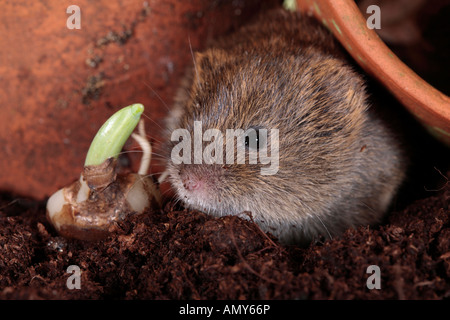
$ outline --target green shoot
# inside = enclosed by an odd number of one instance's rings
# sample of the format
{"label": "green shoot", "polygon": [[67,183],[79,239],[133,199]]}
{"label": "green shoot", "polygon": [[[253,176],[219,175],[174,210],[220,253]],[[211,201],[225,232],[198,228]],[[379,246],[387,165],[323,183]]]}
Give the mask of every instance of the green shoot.
{"label": "green shoot", "polygon": [[92,142],[86,157],[84,166],[98,165],[102,164],[107,159],[112,157],[117,158],[127,140],[137,125],[144,110],[144,106],[141,104],[133,104],[118,111],[109,118],[98,131]]}

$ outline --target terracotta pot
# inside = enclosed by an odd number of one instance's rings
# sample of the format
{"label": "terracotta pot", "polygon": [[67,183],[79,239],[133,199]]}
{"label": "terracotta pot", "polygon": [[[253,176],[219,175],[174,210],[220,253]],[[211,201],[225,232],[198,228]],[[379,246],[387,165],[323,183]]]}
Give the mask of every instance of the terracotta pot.
{"label": "terracotta pot", "polygon": [[366,22],[354,1],[350,0],[297,0],[297,6],[299,10],[315,16],[326,26],[330,29],[343,46],[363,69],[377,79],[438,139],[450,146],[450,98],[433,87],[421,78],[398,58],[383,42],[378,36],[375,31],[368,28]]}
{"label": "terracotta pot", "polygon": [[[164,0],[93,1],[83,0],[76,1],[81,13],[81,29],[68,29],[66,23],[73,12],[66,12],[68,6],[75,3],[57,0],[39,1],[18,0],[3,3],[0,12],[0,28],[2,32],[0,39],[0,136],[1,155],[0,160],[0,190],[41,199],[79,177],[90,142],[103,122],[119,108],[138,102],[144,104],[147,132],[157,143],[161,138],[161,121],[172,102],[172,98],[186,67],[192,60],[189,44],[189,39],[194,50],[202,47],[207,41],[236,27],[262,8],[260,0],[242,1],[221,1],[199,0],[190,1]],[[133,167],[138,168],[139,154],[131,154]],[[279,1],[264,1],[266,8]],[[154,170],[160,170],[157,165]]]}

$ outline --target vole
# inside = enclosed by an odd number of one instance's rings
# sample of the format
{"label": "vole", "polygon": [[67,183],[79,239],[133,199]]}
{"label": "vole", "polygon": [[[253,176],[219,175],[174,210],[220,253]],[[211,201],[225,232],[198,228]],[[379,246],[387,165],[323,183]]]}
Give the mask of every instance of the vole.
{"label": "vole", "polygon": [[261,163],[247,164],[201,164],[174,163],[170,151],[182,140],[170,141],[167,146],[168,156],[167,170],[170,182],[177,196],[187,207],[200,210],[215,216],[236,215],[250,211],[253,219],[263,230],[271,233],[283,243],[306,243],[322,235],[328,238],[339,234],[348,228],[378,223],[382,219],[405,175],[406,159],[399,139],[371,103],[364,75],[358,72],[329,31],[313,19],[304,15],[278,9],[266,13],[227,38],[217,41],[205,51],[195,54],[192,70],[182,85],[167,123],[169,133],[181,127],[194,136],[194,121],[201,121],[202,130],[218,129],[225,134],[226,129],[255,129],[258,141],[260,129],[278,129],[279,164],[276,174],[262,175],[261,169],[268,166]]}

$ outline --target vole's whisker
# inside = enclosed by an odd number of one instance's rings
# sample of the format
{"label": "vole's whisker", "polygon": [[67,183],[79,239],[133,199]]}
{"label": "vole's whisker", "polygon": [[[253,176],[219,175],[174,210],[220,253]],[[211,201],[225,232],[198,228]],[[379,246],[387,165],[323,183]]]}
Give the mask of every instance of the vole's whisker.
{"label": "vole's whisker", "polygon": [[164,128],[158,123],[150,117],[148,115],[144,114],[143,115],[144,117],[153,123],[159,128],[162,130],[164,130]]}
{"label": "vole's whisker", "polygon": [[192,57],[194,69],[196,74],[197,83],[199,88],[201,88],[201,85],[198,70],[194,55],[190,38],[190,36],[188,36],[188,39],[190,51]]}
{"label": "vole's whisker", "polygon": [[[169,202],[176,201],[173,203],[179,203],[179,201],[180,200],[176,199],[176,195],[172,194],[172,195],[168,200]],[[161,194],[162,197],[164,197],[168,195],[169,193],[170,195],[170,190],[164,190]]]}
{"label": "vole's whisker", "polygon": [[1,207],[0,206],[0,210],[2,210],[8,207],[9,206],[10,206],[19,201],[21,199],[15,199],[11,201],[7,204]]}
{"label": "vole's whisker", "polygon": [[166,170],[164,171],[163,171],[161,175],[158,179],[159,184],[160,183],[164,182],[169,175],[168,171]]}
{"label": "vole's whisker", "polygon": [[333,238],[328,229],[322,220],[319,216],[320,215],[316,215],[313,217],[316,217],[324,228],[328,235],[331,241]]}
{"label": "vole's whisker", "polygon": [[144,81],[143,83],[151,90],[154,95],[155,93],[155,95],[161,102],[165,108],[169,111],[170,111],[170,109],[168,105],[166,103],[161,97],[152,87],[151,85]]}
{"label": "vole's whisker", "polygon": [[365,203],[366,202],[360,201],[360,203],[361,203],[376,215],[377,213],[377,211]]}

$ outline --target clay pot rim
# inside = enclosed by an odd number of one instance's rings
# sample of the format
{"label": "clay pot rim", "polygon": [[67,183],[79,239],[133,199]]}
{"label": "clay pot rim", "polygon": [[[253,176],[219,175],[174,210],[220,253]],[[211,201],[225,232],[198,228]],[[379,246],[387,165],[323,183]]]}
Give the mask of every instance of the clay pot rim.
{"label": "clay pot rim", "polygon": [[353,0],[297,0],[297,7],[301,11],[314,16],[326,26],[336,37],[347,51],[364,70],[377,79],[434,135],[440,140],[450,146],[450,98],[426,82],[396,56],[379,37],[374,30],[369,29],[363,16]]}

